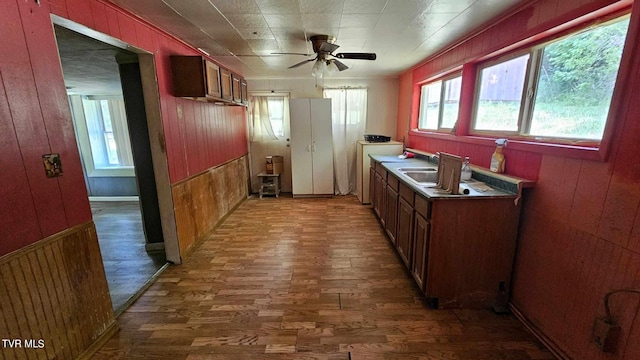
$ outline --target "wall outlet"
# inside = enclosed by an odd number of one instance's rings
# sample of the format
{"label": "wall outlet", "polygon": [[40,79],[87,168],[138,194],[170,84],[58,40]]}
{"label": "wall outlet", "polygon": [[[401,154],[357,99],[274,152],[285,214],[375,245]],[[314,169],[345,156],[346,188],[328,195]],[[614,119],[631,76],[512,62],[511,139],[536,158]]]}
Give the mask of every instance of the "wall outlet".
{"label": "wall outlet", "polygon": [[593,335],[592,339],[600,349],[604,352],[611,353],[615,352],[617,345],[620,333],[621,328],[612,321],[610,321],[605,318],[596,318],[593,328]]}

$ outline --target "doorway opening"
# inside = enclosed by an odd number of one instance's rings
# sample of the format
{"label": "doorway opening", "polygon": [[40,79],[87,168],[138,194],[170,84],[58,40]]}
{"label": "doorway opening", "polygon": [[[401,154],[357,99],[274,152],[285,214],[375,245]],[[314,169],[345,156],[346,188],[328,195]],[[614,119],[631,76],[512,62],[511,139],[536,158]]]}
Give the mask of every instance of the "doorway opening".
{"label": "doorway opening", "polygon": [[166,187],[158,189],[145,108],[141,71],[137,54],[81,34],[57,23],[54,28],[72,115],[75,133],[82,162],[84,175],[114,311],[118,315],[140,294],[166,265],[168,256],[165,250],[165,240],[159,197],[166,197]]}

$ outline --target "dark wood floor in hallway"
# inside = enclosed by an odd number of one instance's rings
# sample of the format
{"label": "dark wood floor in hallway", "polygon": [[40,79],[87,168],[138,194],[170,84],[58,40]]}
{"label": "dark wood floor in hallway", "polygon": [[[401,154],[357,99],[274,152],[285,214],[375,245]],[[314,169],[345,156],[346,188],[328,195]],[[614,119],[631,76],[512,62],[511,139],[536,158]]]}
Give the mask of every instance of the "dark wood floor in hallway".
{"label": "dark wood floor in hallway", "polygon": [[96,359],[331,359],[337,360],[416,359],[509,359],[518,360],[555,358],[511,315],[495,315],[489,310],[431,310],[385,236],[371,209],[350,196],[325,199],[264,198],[247,200],[206,240],[197,247],[182,265],[170,267],[132,306],[119,317],[120,329],[95,355]]}

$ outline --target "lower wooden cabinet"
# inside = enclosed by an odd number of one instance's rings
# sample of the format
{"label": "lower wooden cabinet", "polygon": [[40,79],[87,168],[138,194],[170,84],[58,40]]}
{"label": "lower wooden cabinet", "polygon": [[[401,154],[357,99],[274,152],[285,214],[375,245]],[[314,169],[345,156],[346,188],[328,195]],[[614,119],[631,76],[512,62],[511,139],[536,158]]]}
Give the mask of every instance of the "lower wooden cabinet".
{"label": "lower wooden cabinet", "polygon": [[386,232],[390,239],[392,244],[396,245],[396,227],[397,223],[398,211],[398,199],[399,195],[391,186],[387,186],[386,191],[385,222],[385,226]]}
{"label": "lower wooden cabinet", "polygon": [[374,167],[370,167],[369,182],[369,200],[371,204],[375,207],[375,169]]}
{"label": "lower wooden cabinet", "polygon": [[407,267],[411,269],[413,264],[412,253],[413,255],[413,239],[412,237],[413,233],[414,211],[413,207],[408,202],[402,198],[400,198],[398,204],[398,214],[397,219],[398,219],[396,239],[396,247],[399,255]]}
{"label": "lower wooden cabinet", "polygon": [[412,258],[411,271],[412,275],[418,286],[424,293],[425,289],[425,281],[426,277],[429,243],[429,222],[421,215],[416,213],[412,226],[413,228],[413,237],[412,235],[413,242],[411,258]]}
{"label": "lower wooden cabinet", "polygon": [[376,163],[374,183],[374,209],[402,260],[425,295],[430,306],[437,308],[484,308],[507,305],[502,289],[509,289],[520,211],[520,206],[514,204],[514,197],[448,197],[428,198],[418,193],[391,173],[379,171]]}
{"label": "lower wooden cabinet", "polygon": [[382,202],[383,204],[382,178],[380,174],[374,172],[374,185],[373,190],[374,188],[373,207],[374,211],[380,220],[382,219],[381,212]]}

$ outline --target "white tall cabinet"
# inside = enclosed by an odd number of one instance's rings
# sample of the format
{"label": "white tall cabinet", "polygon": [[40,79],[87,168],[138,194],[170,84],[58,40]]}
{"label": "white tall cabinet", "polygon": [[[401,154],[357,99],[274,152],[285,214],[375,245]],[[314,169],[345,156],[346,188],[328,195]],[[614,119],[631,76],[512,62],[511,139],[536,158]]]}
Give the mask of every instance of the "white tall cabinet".
{"label": "white tall cabinet", "polygon": [[400,155],[403,151],[403,142],[393,141],[381,143],[371,142],[361,140],[357,141],[356,152],[357,169],[356,178],[357,194],[359,201],[363,204],[369,204],[370,202],[369,196],[370,176],[369,167],[370,169],[370,160],[369,155]]}
{"label": "white tall cabinet", "polygon": [[292,181],[292,192],[295,196],[334,195],[333,157],[331,103],[331,99],[314,99],[302,98],[290,100],[291,157]]}

